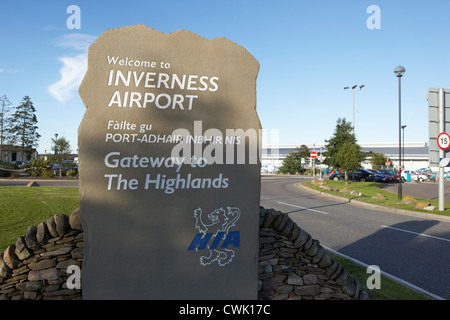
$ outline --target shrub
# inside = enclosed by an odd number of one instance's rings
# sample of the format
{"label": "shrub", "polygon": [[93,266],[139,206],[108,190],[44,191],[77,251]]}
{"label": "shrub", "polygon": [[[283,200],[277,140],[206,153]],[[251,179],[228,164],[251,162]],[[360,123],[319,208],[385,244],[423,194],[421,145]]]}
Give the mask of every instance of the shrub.
{"label": "shrub", "polygon": [[67,172],[67,175],[73,177],[74,177],[78,174],[77,173],[75,170],[71,170]]}
{"label": "shrub", "polygon": [[[7,162],[0,162],[0,177],[10,177],[12,172],[11,169],[13,169],[13,165],[11,163]],[[6,170],[1,170],[4,169]]]}
{"label": "shrub", "polygon": [[48,171],[51,169],[51,165],[50,161],[41,158],[39,159],[32,159],[30,163],[27,166],[27,171],[29,175],[34,176],[35,168],[37,168],[37,175],[43,177],[44,172]]}

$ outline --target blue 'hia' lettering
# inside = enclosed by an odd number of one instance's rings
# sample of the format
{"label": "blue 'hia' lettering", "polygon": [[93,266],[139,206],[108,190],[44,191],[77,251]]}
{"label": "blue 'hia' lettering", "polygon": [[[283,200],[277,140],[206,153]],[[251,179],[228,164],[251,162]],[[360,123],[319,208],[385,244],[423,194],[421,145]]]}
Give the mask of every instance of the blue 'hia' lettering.
{"label": "blue 'hia' lettering", "polygon": [[[215,249],[219,248],[219,245],[225,234],[224,232],[218,232],[214,239],[215,240],[210,241],[214,235],[213,233],[197,233],[189,246],[188,251],[195,250],[196,248],[199,250],[204,250],[209,245],[208,249]],[[235,248],[240,246],[240,231],[230,231],[226,236],[220,247],[221,249],[225,249],[232,244]]]}

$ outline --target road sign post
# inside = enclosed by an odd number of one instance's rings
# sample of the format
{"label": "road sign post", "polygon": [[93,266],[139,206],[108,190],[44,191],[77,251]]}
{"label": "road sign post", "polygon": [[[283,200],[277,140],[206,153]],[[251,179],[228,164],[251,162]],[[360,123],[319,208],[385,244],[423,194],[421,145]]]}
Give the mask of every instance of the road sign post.
{"label": "road sign post", "polygon": [[313,181],[315,181],[315,160],[317,157],[317,153],[316,151],[312,151],[310,154],[311,159],[312,157],[313,169]]}
{"label": "road sign post", "polygon": [[446,158],[446,154],[450,146],[450,136],[446,132],[450,126],[450,105],[448,97],[450,94],[450,90],[441,88],[440,89],[430,88],[428,91],[427,99],[429,107],[429,161],[430,167],[433,167],[439,166],[439,207],[440,212],[444,210],[444,168],[439,165],[440,159]]}
{"label": "road sign post", "polygon": [[[439,170],[439,187],[438,185],[439,191],[438,190],[439,198],[439,208],[440,212],[445,210],[444,197],[445,190],[443,189],[445,188],[444,183],[444,168],[447,164],[443,165],[442,161],[440,161]],[[440,149],[440,156],[444,157],[444,151],[450,148],[450,136],[446,132],[442,132],[438,135],[437,142],[438,146]]]}

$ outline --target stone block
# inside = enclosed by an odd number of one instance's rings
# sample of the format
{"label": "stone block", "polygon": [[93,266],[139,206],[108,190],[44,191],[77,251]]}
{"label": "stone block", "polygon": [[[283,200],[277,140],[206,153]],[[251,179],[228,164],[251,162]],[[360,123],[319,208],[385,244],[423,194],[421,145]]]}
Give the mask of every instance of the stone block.
{"label": "stone block", "polygon": [[20,259],[16,256],[15,251],[15,244],[12,244],[8,246],[3,255],[3,260],[10,269],[15,269],[20,263]]}
{"label": "stone block", "polygon": [[51,217],[47,219],[46,224],[49,231],[53,238],[54,237],[58,237],[59,235],[56,229],[56,224],[54,218],[55,217]]}
{"label": "stone block", "polygon": [[70,230],[69,218],[67,215],[58,213],[54,216],[54,220],[56,225],[56,230],[59,236],[61,236],[65,234],[68,230]]}
{"label": "stone block", "polygon": [[49,269],[34,271],[30,271],[28,274],[28,279],[29,281],[46,280],[55,280],[59,278],[57,269],[55,268],[51,268]]}
{"label": "stone block", "polygon": [[301,296],[313,296],[317,295],[321,292],[321,288],[320,285],[316,285],[306,285],[295,287],[294,291],[296,295]]}
{"label": "stone block", "polygon": [[81,231],[83,230],[82,225],[82,220],[80,212],[80,208],[76,208],[70,215],[69,220],[70,227],[74,230],[78,230]]}
{"label": "stone block", "polygon": [[51,237],[51,235],[46,224],[42,222],[37,227],[36,235],[36,239],[40,245],[42,245],[46,244]]}
{"label": "stone block", "polygon": [[25,240],[23,236],[20,236],[17,240],[15,246],[15,253],[17,257],[21,260],[23,260],[28,259],[31,255],[31,254],[26,245]]}
{"label": "stone block", "polygon": [[37,231],[37,227],[35,226],[29,226],[27,230],[25,236],[25,242],[27,247],[32,250],[37,250],[41,248],[41,247],[37,240],[36,235]]}

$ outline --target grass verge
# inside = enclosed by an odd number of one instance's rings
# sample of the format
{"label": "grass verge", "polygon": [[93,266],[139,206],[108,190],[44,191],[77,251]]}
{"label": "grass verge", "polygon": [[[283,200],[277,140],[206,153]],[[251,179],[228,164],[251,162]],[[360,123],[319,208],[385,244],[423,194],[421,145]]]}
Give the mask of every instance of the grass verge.
{"label": "grass verge", "polygon": [[28,227],[37,225],[58,213],[70,215],[73,210],[79,207],[79,188],[57,187],[35,187],[9,186],[7,187],[0,187],[0,252],[3,252],[10,244],[14,244],[19,236],[25,234]]}
{"label": "grass verge", "polygon": [[[415,208],[415,204],[407,204],[399,202],[397,194],[380,189],[381,183],[373,182],[348,182],[347,186],[344,181],[327,180],[326,183],[331,187],[336,187],[340,189],[347,187],[349,189],[361,192],[362,196],[353,196],[349,194],[337,191],[324,190],[317,185],[312,184],[310,181],[303,182],[302,185],[322,192],[352,199],[382,206],[412,211],[423,212],[446,216],[450,216],[450,203],[446,202],[444,211],[429,211]],[[439,207],[438,201],[414,197],[418,202],[426,202],[430,203],[437,208]],[[384,195],[384,199],[377,199],[371,198],[378,194]]]}

